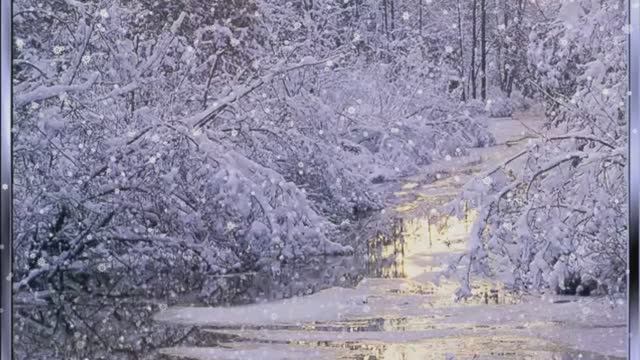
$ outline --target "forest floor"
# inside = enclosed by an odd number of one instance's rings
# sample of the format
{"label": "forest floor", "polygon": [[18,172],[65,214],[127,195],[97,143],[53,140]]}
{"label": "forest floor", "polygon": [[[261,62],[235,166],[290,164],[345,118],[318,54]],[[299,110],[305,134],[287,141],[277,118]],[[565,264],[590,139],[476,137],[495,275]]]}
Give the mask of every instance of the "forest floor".
{"label": "forest floor", "polygon": [[[465,250],[474,212],[471,208],[463,219],[451,218],[444,227],[429,223],[428,213],[439,203],[438,198],[455,196],[469,179],[494,167],[523,148],[528,139],[540,136],[543,114],[534,108],[505,119],[490,119],[490,127],[497,140],[496,146],[471,150],[467,156],[434,163],[419,174],[385,189],[388,215],[400,220],[393,241],[387,241],[366,259],[374,269],[353,287],[333,286],[309,295],[247,305],[224,307],[201,307],[193,306],[171,307],[155,316],[156,321],[172,326],[198,326],[202,331],[218,334],[214,343],[199,346],[166,348],[161,351],[166,357],[196,359],[374,359],[378,360],[447,359],[612,359],[625,358],[626,307],[608,298],[547,295],[519,295],[506,290],[498,280],[478,279],[473,282],[474,297],[461,302],[454,301],[454,293],[459,284],[455,279],[442,279],[438,274]],[[428,181],[434,173],[439,175],[437,181]]]}

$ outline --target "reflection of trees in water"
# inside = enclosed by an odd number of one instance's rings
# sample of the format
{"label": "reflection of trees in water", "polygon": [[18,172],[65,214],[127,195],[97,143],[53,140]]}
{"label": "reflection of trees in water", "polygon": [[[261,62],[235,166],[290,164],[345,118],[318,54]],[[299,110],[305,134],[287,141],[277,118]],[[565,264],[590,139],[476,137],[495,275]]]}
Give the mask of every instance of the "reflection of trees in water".
{"label": "reflection of trees in water", "polygon": [[368,243],[368,257],[367,272],[368,276],[382,278],[397,278],[405,276],[404,269],[404,253],[405,249],[404,230],[404,220],[400,218],[395,218],[390,232],[384,233],[380,232],[370,239]]}
{"label": "reflection of trees in water", "polygon": [[126,274],[113,270],[102,272],[67,275],[83,281],[72,281],[64,277],[59,283],[65,283],[65,291],[51,291],[36,301],[32,295],[18,294],[16,298],[15,332],[17,336],[16,341],[31,344],[29,348],[21,347],[16,353],[16,358],[33,360],[48,359],[158,359],[157,350],[164,347],[183,346],[216,346],[222,339],[220,334],[214,334],[195,327],[161,325],[152,320],[153,315],[171,305],[197,303],[211,305],[235,305],[307,295],[332,286],[355,286],[364,277],[366,260],[361,256],[337,257],[324,257],[320,256],[306,261],[283,263],[277,270],[210,276],[206,280],[192,272],[174,269],[173,276],[169,277],[170,271],[157,270],[156,274],[167,273],[163,278],[168,284],[190,283],[203,285],[191,287],[187,289],[207,289],[206,297],[201,293],[182,291],[180,286],[163,286],[155,281],[140,284],[139,289],[130,285],[136,281],[126,278],[126,286],[119,283]]}
{"label": "reflection of trees in water", "polygon": [[215,337],[194,327],[174,327],[161,325],[153,322],[152,315],[163,307],[159,304],[146,303],[138,299],[113,299],[103,300],[95,298],[77,298],[70,302],[61,302],[55,306],[50,305],[16,304],[15,331],[17,335],[15,341],[31,344],[29,347],[21,347],[15,354],[16,359],[42,360],[47,359],[120,359],[132,360],[155,359],[154,353],[159,348],[183,345],[210,345],[219,342]]}

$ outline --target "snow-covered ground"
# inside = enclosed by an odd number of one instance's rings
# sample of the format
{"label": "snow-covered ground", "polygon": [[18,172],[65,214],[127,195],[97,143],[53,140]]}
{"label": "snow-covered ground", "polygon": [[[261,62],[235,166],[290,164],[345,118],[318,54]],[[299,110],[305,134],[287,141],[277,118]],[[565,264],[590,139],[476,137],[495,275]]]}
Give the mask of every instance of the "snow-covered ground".
{"label": "snow-covered ground", "polygon": [[498,145],[488,148],[474,149],[468,156],[436,162],[397,186],[386,199],[388,216],[402,219],[397,241],[392,243],[393,250],[382,248],[379,255],[393,260],[375,264],[394,271],[380,271],[363,279],[354,287],[331,287],[309,295],[249,305],[226,307],[171,307],[155,315],[156,321],[174,326],[195,325],[220,336],[220,342],[204,346],[164,348],[161,352],[170,357],[194,359],[406,359],[598,359],[624,357],[626,328],[625,303],[597,297],[576,297],[549,295],[525,296],[508,292],[499,282],[479,279],[473,282],[474,297],[462,302],[454,302],[454,294],[459,283],[454,279],[444,279],[439,275],[455,257],[465,250],[467,237],[475,212],[471,208],[463,219],[450,218],[444,227],[431,223],[443,198],[452,198],[467,180],[486,171],[520,150],[529,138],[539,136],[542,114],[535,109],[503,119],[491,119],[490,125]]}

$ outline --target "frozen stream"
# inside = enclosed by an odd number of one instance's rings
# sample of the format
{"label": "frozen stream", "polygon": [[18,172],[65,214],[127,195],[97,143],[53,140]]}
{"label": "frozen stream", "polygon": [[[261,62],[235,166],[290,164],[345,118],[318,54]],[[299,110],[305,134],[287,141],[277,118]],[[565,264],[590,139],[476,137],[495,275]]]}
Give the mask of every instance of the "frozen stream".
{"label": "frozen stream", "polygon": [[[222,307],[201,307],[191,306],[171,307],[155,315],[155,320],[169,326],[197,326],[200,338],[195,345],[164,348],[161,352],[166,359],[360,359],[364,360],[463,359],[590,359],[623,358],[625,351],[625,305],[612,306],[609,299],[591,297],[547,296],[522,296],[505,290],[499,282],[478,279],[474,284],[474,298],[456,304],[453,294],[458,285],[454,280],[439,279],[438,274],[452,257],[458,256],[465,249],[468,232],[474,217],[474,210],[469,210],[465,219],[448,219],[445,228],[432,223],[433,208],[455,195],[464,182],[475,174],[479,174],[520,149],[528,138],[536,136],[540,115],[529,112],[515,115],[513,119],[493,119],[491,125],[499,145],[490,148],[474,149],[468,156],[438,163],[425,170],[425,175],[407,179],[389,194],[387,215],[394,220],[390,235],[371,238],[365,255],[319,259],[313,265],[284,269],[276,285],[251,273],[227,286],[252,283],[245,295],[270,300],[246,305]],[[440,175],[436,181],[426,181],[435,173]]]}

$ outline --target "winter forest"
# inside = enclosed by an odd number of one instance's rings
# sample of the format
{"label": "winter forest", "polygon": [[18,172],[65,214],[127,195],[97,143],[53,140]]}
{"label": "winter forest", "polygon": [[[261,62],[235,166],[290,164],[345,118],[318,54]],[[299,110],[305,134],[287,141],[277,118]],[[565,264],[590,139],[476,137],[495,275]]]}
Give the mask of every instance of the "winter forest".
{"label": "winter forest", "polygon": [[613,0],[14,0],[13,11],[14,317],[15,358],[23,360],[292,359],[623,359],[626,349],[627,191],[626,50],[626,1]]}

